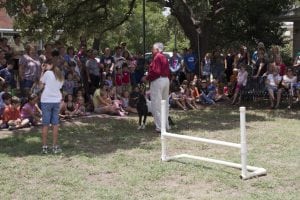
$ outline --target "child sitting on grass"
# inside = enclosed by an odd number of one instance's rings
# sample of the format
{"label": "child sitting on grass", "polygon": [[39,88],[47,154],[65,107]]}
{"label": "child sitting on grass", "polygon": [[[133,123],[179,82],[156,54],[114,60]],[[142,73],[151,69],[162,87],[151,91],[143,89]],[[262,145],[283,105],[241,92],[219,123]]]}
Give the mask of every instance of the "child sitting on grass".
{"label": "child sitting on grass", "polygon": [[127,112],[133,113],[137,113],[137,109],[130,106],[129,104],[130,98],[129,99],[130,94],[129,91],[125,90],[123,93],[123,96],[121,98],[121,103],[122,103],[121,105],[123,109]]}
{"label": "child sitting on grass", "polygon": [[3,115],[3,119],[1,127],[4,128],[9,128],[9,130],[13,130],[15,129],[22,128],[29,124],[29,120],[27,119],[22,120],[21,118],[20,111],[20,99],[17,97],[15,96],[11,98],[11,103],[5,107]]}
{"label": "child sitting on grass", "polygon": [[80,116],[86,116],[90,114],[91,113],[86,112],[85,101],[83,96],[78,96],[77,98],[75,110],[75,115]]}
{"label": "child sitting on grass", "polygon": [[24,104],[24,105],[21,109],[21,119],[24,120],[29,120],[30,124],[34,126],[38,125],[41,121],[41,115],[42,113],[40,109],[37,104],[39,97],[35,94],[31,94],[28,99],[28,102]]}
{"label": "child sitting on grass", "polygon": [[3,113],[5,108],[5,106],[10,104],[11,98],[12,97],[10,93],[7,92],[7,89],[4,89],[4,90],[0,92],[0,117],[2,118]]}
{"label": "child sitting on grass", "polygon": [[73,100],[73,96],[71,94],[67,94],[64,99],[64,100],[61,105],[60,117],[61,116],[63,118],[70,118],[75,116],[76,114],[76,105]]}

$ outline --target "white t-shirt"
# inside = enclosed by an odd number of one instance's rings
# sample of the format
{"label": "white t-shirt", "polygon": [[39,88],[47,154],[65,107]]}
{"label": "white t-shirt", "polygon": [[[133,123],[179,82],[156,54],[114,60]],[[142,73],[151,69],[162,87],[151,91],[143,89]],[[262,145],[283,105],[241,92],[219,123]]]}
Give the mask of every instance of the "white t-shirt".
{"label": "white t-shirt", "polygon": [[62,97],[60,90],[61,89],[63,85],[63,81],[61,82],[55,78],[55,76],[53,72],[51,71],[46,71],[41,78],[40,81],[45,84],[44,89],[41,96],[41,102],[44,103],[58,103],[61,101]]}
{"label": "white t-shirt", "polygon": [[243,84],[241,85],[246,86],[247,82],[248,72],[246,71],[242,72],[244,71],[239,70],[238,74],[237,79],[238,84]]}
{"label": "white t-shirt", "polygon": [[275,83],[278,82],[283,78],[278,74],[279,75],[270,74],[267,76],[267,80],[270,82],[268,84],[271,86],[277,87],[278,85]]}
{"label": "white t-shirt", "polygon": [[291,78],[290,78],[286,75],[284,75],[283,78],[283,82],[287,84],[294,83],[298,82],[297,81],[297,77],[295,76],[294,76]]}

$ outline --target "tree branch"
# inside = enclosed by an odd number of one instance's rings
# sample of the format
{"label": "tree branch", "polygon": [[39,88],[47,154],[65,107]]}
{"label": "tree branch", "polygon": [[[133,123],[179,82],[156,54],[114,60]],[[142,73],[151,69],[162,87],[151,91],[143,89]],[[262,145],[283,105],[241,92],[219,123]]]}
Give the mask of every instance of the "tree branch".
{"label": "tree branch", "polygon": [[118,22],[111,25],[100,32],[100,36],[101,35],[107,31],[111,30],[121,25],[126,21],[128,20],[132,13],[136,0],[131,0],[131,2],[129,4],[129,8],[128,12],[126,12],[123,18],[123,19]]}

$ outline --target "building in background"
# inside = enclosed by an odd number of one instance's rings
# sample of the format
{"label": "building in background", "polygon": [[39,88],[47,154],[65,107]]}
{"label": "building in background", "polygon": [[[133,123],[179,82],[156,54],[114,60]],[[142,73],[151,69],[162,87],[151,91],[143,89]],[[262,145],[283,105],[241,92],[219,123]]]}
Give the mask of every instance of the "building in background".
{"label": "building in background", "polygon": [[296,7],[288,12],[288,13],[279,17],[279,20],[286,23],[285,24],[285,25],[287,29],[285,36],[289,37],[292,39],[293,43],[293,56],[295,56],[297,52],[300,52],[300,7]]}
{"label": "building in background", "polygon": [[0,9],[0,37],[7,37],[9,40],[14,34],[19,33],[13,29],[13,20],[7,13],[5,9]]}

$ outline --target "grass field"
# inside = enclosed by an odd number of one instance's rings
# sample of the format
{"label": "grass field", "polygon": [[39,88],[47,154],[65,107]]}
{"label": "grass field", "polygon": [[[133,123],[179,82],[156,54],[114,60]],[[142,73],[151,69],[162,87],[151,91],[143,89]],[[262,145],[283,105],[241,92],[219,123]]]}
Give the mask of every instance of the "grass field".
{"label": "grass field", "polygon": [[[98,199],[111,200],[120,199],[129,200],[152,199],[158,200],[213,199],[264,199],[277,200],[300,199],[300,170],[299,166],[300,158],[300,111],[295,112],[284,110],[260,110],[254,108],[247,110],[247,134],[249,154],[248,159],[249,165],[267,168],[268,175],[245,181],[239,180],[240,171],[220,165],[185,159],[168,162],[160,162],[160,136],[153,132],[152,117],[148,121],[145,131],[137,131],[137,116],[131,116],[125,118],[95,117],[65,122],[61,128],[59,141],[63,148],[63,153],[59,155],[41,155],[40,129],[22,130],[12,133],[0,131],[0,199]],[[190,112],[170,111],[177,126],[172,128],[172,132],[182,134],[200,136],[239,143],[239,115],[238,108],[227,108],[220,106]],[[181,153],[187,153],[238,162],[240,158],[239,153],[236,149],[226,147],[190,142],[181,142],[177,140],[171,140],[168,144],[170,154]]]}

